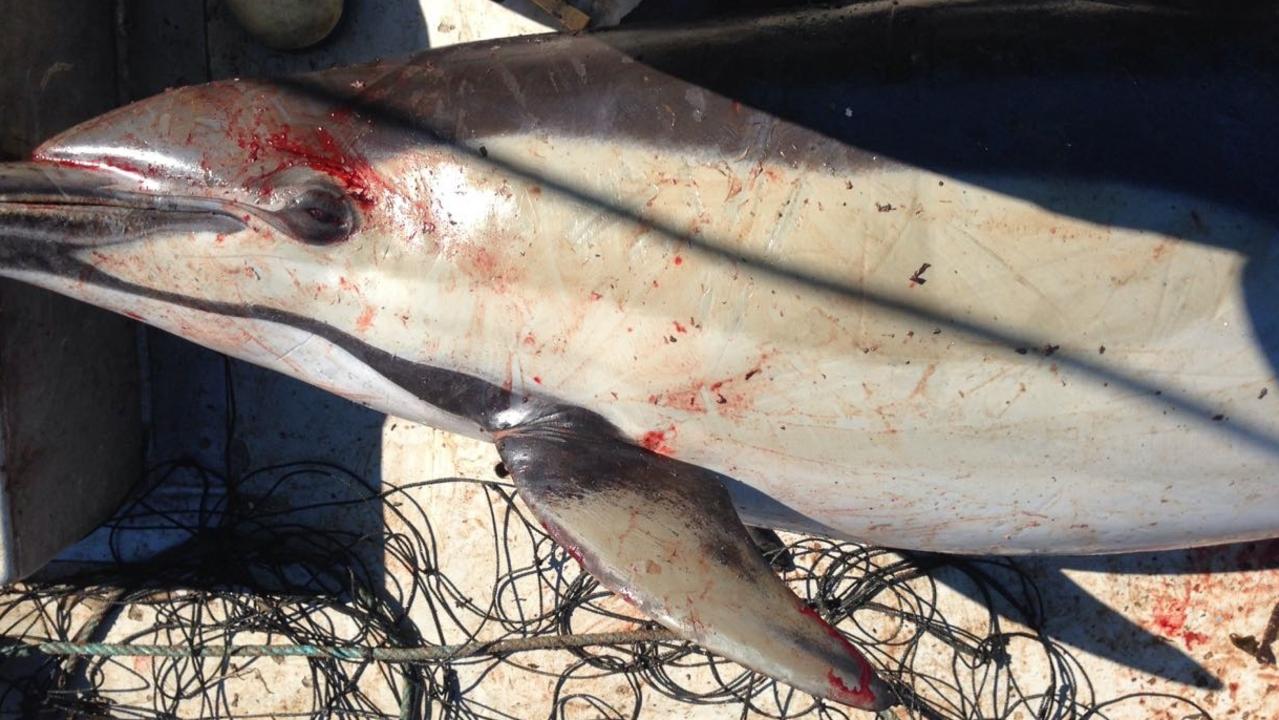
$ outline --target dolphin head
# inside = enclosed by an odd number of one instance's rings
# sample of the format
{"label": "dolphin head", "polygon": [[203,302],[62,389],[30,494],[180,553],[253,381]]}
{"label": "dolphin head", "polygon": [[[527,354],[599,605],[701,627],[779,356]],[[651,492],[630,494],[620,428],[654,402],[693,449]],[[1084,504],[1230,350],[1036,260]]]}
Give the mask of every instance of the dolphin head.
{"label": "dolphin head", "polygon": [[[364,85],[359,75],[344,71],[294,83],[231,81],[179,89],[130,105],[78,126],[40,146],[29,161],[0,165],[0,273],[120,312],[222,352],[283,371],[362,402],[389,410],[406,410],[383,397],[368,398],[370,383],[347,355],[368,336],[387,333],[386,320],[422,298],[394,297],[395,310],[386,310],[390,296],[415,292],[387,288],[387,278],[407,275],[407,258],[430,259],[435,249],[428,168],[404,160],[405,148],[424,146],[420,134],[363,116],[357,108]],[[403,349],[370,340],[363,345],[396,354]]]}

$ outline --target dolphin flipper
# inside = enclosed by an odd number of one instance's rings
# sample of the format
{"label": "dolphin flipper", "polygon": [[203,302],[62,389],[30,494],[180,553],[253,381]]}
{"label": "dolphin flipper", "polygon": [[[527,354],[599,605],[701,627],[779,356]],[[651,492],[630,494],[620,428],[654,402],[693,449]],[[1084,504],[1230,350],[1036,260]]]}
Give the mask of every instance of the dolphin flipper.
{"label": "dolphin flipper", "polygon": [[498,449],[525,502],[548,531],[604,586],[620,594],[654,620],[715,652],[820,697],[868,710],[892,706],[892,695],[860,652],[788,589],[760,553],[737,514],[725,488],[715,473],[635,446],[608,428],[561,419],[515,427],[498,434]]}

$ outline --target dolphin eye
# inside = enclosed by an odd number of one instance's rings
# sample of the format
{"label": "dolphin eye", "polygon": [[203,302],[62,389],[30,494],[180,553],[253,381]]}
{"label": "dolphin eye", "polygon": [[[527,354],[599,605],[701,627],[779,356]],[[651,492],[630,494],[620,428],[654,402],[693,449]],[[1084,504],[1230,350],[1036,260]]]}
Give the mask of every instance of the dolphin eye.
{"label": "dolphin eye", "polygon": [[330,245],[347,239],[354,230],[356,219],[355,212],[346,197],[335,190],[319,187],[313,187],[305,190],[294,198],[283,208],[276,213],[294,237],[303,242],[315,245]]}

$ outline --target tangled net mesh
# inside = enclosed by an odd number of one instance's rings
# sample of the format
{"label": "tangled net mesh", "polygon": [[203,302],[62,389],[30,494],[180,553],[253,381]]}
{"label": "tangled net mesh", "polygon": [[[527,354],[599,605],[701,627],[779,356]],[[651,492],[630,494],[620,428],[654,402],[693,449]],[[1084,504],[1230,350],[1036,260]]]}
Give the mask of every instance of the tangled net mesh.
{"label": "tangled net mesh", "polygon": [[[362,718],[637,718],[663,701],[712,706],[716,718],[849,718],[865,714],[819,701],[680,640],[661,638],[527,652],[476,652],[416,662],[310,657],[194,657],[199,648],[220,645],[407,647],[463,645],[471,641],[557,640],[603,629],[635,632],[658,627],[633,615],[547,536],[502,479],[445,478],[400,485],[369,481],[342,467],[313,461],[276,465],[229,477],[190,461],[161,463],[104,529],[113,561],[65,576],[27,582],[0,594],[0,635],[8,642],[142,643],[171,646],[186,655],[142,658],[93,652],[73,656],[23,655],[0,660],[0,708],[10,717],[231,718],[271,717]],[[905,554],[817,537],[787,536],[786,548],[775,557],[791,587],[866,652],[896,688],[904,704],[882,716],[931,719],[1134,717],[1167,707],[1178,718],[1209,717],[1189,699],[1155,693],[1100,699],[1075,655],[1043,633],[1046,610],[1033,579],[1012,560]],[[488,518],[462,543],[449,543],[443,533],[459,516]],[[942,611],[941,582],[981,601]],[[155,498],[176,484],[187,489],[182,509]],[[512,687],[536,679],[547,692],[511,699]],[[167,548],[141,557],[134,550],[159,536],[174,539]],[[325,500],[300,502],[298,489],[320,485],[328,490]],[[373,527],[342,522],[364,508],[378,521]]]}

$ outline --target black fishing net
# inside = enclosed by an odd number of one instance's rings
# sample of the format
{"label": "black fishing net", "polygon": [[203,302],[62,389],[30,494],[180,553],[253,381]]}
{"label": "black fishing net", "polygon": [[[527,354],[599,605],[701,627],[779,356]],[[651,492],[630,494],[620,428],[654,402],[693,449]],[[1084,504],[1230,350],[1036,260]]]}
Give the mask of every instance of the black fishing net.
{"label": "black fishing net", "polygon": [[[333,464],[302,462],[264,467],[232,476],[186,461],[160,464],[106,527],[112,562],[22,584],[0,596],[0,634],[8,647],[46,640],[79,643],[84,655],[21,654],[0,661],[0,707],[11,717],[230,718],[259,717],[372,718],[633,718],[659,715],[672,701],[707,706],[698,717],[773,718],[864,718],[863,713],[816,700],[686,643],[643,632],[657,627],[632,615],[546,536],[498,473],[487,479],[444,478],[403,485],[375,484]],[[894,684],[904,704],[883,717],[938,718],[1143,718],[1162,710],[1177,718],[1209,717],[1205,710],[1186,699],[1152,693],[1114,698],[1099,698],[1078,658],[1044,633],[1045,607],[1032,577],[1011,560],[904,554],[821,538],[792,536],[778,559],[792,588],[861,646]],[[519,642],[541,638],[548,649],[526,653],[474,646],[451,657],[410,662],[314,657],[193,657],[209,646],[266,645],[298,648],[463,646],[474,640]],[[564,639],[604,630],[630,634],[609,645],[555,649]],[[140,658],[107,652],[123,643],[166,646],[174,656]],[[943,589],[963,586],[971,602],[956,611],[941,610]],[[475,527],[462,545],[443,541],[462,516]],[[367,506],[381,519],[375,528],[342,523]],[[187,489],[184,508],[155,498],[176,483]],[[136,550],[167,537],[167,547],[147,555]],[[545,689],[511,699],[514,687]],[[325,487],[324,500],[299,490]]]}

